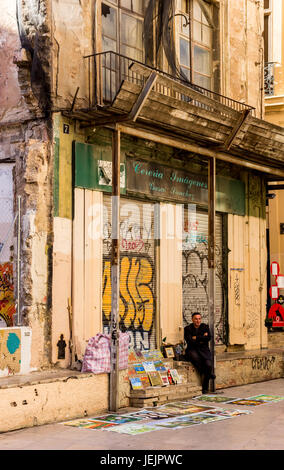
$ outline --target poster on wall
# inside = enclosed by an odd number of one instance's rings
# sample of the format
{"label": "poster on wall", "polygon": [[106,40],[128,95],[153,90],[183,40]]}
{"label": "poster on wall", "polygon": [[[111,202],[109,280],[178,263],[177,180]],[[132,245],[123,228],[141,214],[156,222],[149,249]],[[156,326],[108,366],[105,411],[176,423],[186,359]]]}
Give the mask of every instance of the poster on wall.
{"label": "poster on wall", "polygon": [[271,274],[274,278],[275,284],[271,286],[269,290],[271,299],[275,301],[269,310],[268,315],[268,319],[272,319],[272,327],[275,328],[280,327],[284,327],[284,296],[281,292],[281,290],[284,294],[284,276],[280,272],[280,268],[278,262],[274,261],[271,263],[270,270]]}
{"label": "poster on wall", "polygon": [[21,328],[16,328],[12,330],[8,329],[4,329],[0,330],[0,369],[3,375],[7,374],[12,375],[20,372],[21,366],[21,344],[22,340],[21,335]]}

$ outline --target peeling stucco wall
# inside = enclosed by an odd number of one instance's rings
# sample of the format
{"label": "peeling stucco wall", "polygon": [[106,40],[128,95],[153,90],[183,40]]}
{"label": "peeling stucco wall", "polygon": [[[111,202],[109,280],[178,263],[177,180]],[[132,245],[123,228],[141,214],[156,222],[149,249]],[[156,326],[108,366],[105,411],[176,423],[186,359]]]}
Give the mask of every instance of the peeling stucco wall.
{"label": "peeling stucco wall", "polygon": [[93,2],[86,0],[52,0],[52,21],[53,35],[52,58],[53,63],[52,78],[52,91],[55,109],[62,109],[70,108],[78,86],[79,90],[77,96],[77,105],[86,106],[87,102],[87,79],[88,75],[87,62],[83,57],[93,53],[92,39],[93,37]]}
{"label": "peeling stucco wall", "polygon": [[[11,191],[14,191],[14,209],[16,214],[17,208],[16,203],[18,195],[21,195],[22,206],[21,227],[21,305],[21,312],[23,325],[31,327],[33,331],[32,344],[32,367],[36,368],[49,364],[50,354],[49,346],[50,336],[51,281],[52,269],[50,269],[52,253],[51,248],[53,240],[52,213],[52,179],[53,175],[52,156],[52,151],[48,135],[49,130],[45,121],[37,120],[11,126],[1,126],[0,156],[14,163],[14,179]],[[17,276],[15,261],[14,264],[14,275],[15,281]]]}
{"label": "peeling stucco wall", "polygon": [[[51,81],[50,76],[51,56],[50,52],[51,38],[50,18],[51,13],[49,0],[16,0],[16,15],[18,31],[22,50],[21,51],[24,56],[22,61],[20,56],[18,65],[20,73],[23,68],[23,62],[27,62],[30,75],[30,86],[35,99],[34,102],[29,101],[29,105],[34,108],[33,110],[37,115],[39,111],[47,118],[51,110]],[[22,78],[19,72],[19,82]]]}
{"label": "peeling stucco wall", "polygon": [[256,117],[263,118],[263,36],[263,0],[220,0],[220,12],[223,20],[221,24],[222,64],[222,93],[236,100],[244,102],[256,108]]}
{"label": "peeling stucco wall", "polygon": [[52,215],[52,172],[53,166],[51,140],[52,126],[49,118],[51,109],[50,98],[50,41],[49,14],[50,2],[43,0],[4,0],[4,4],[0,20],[1,35],[0,50],[1,69],[0,84],[0,160],[14,163],[14,179],[13,184],[14,208],[16,208],[17,196],[21,196],[22,205],[21,210],[21,310],[22,324],[32,328],[32,354],[31,366],[35,369],[50,365],[50,341],[51,277]]}
{"label": "peeling stucco wall", "polygon": [[20,194],[22,199],[21,238],[21,313],[23,325],[31,327],[33,332],[32,341],[32,367],[36,368],[49,365],[50,356],[50,306],[51,286],[50,277],[52,273],[50,266],[52,238],[52,179],[51,150],[45,122],[29,122],[24,128],[23,134],[24,136],[21,147],[21,154],[17,156],[15,163],[14,180],[16,195]]}
{"label": "peeling stucco wall", "polygon": [[2,0],[1,5],[0,32],[0,61],[1,65],[0,82],[0,122],[6,122],[18,119],[23,119],[29,115],[28,107],[21,92],[18,80],[18,70],[15,61],[16,56],[20,57],[21,44],[18,32],[16,16],[16,0]]}

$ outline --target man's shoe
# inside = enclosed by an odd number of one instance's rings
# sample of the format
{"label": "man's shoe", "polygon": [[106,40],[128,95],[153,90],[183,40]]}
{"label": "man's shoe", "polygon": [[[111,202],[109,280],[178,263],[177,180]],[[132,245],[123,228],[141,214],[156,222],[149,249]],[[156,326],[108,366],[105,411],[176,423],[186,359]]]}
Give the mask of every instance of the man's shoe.
{"label": "man's shoe", "polygon": [[210,391],[206,389],[202,389],[202,394],[208,394],[209,392]]}
{"label": "man's shoe", "polygon": [[210,377],[210,379],[216,379],[216,375],[215,374],[211,374]]}

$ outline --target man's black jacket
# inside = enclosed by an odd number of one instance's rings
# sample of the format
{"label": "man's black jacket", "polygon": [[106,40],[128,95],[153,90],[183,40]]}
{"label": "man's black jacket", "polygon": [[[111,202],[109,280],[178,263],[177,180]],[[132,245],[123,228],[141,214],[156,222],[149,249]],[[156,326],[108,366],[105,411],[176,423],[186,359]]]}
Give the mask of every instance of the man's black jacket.
{"label": "man's black jacket", "polygon": [[[192,323],[184,327],[184,338],[187,344],[186,355],[188,355],[189,351],[194,350],[201,354],[200,355],[206,359],[211,359],[211,354],[209,349],[208,344],[211,339],[211,335],[210,330],[208,325],[202,322],[199,327],[195,328],[194,324]],[[203,336],[206,332],[208,336]],[[196,335],[196,340],[192,339]]]}

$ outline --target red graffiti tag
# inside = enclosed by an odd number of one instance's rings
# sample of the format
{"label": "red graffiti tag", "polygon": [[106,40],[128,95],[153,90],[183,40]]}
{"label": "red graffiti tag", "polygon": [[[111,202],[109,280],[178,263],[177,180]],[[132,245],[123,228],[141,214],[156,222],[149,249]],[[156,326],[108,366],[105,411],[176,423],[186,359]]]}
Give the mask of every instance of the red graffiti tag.
{"label": "red graffiti tag", "polygon": [[124,238],[123,240],[122,238],[121,245],[122,249],[126,251],[131,251],[136,250],[139,252],[141,252],[143,250],[144,246],[144,242],[142,239],[134,240],[128,240]]}

